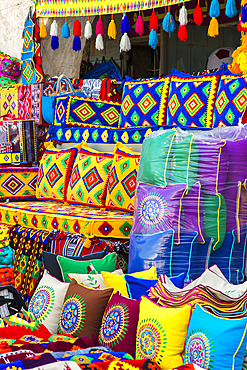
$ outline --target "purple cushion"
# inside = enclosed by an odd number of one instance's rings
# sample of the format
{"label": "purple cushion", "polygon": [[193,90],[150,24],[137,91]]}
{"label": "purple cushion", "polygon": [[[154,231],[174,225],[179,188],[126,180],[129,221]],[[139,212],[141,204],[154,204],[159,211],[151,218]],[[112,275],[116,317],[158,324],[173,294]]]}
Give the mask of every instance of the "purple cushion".
{"label": "purple cushion", "polygon": [[186,192],[186,184],[180,184],[170,185],[164,188],[148,185],[140,183],[138,186],[136,196],[136,208],[134,224],[132,230],[133,234],[151,234],[172,229],[174,230],[174,241],[179,243],[180,233],[181,212],[182,204],[182,200]]}
{"label": "purple cushion", "polygon": [[197,232],[198,234],[197,238],[198,242],[204,242],[203,229],[203,211],[201,195],[201,186],[200,182],[196,182],[187,194],[183,197],[182,206],[182,214],[181,229],[181,233],[185,234],[193,232]]}
{"label": "purple cushion", "polygon": [[232,141],[227,141],[228,159],[228,170],[227,177],[226,181],[227,185],[233,184],[237,184],[238,181],[244,181],[247,177],[247,139],[238,139],[240,140]]}
{"label": "purple cushion", "polygon": [[223,189],[226,181],[228,160],[228,156],[226,143],[225,139],[221,141],[211,142],[197,141],[198,146],[199,150],[199,171],[198,169],[199,178],[198,178],[201,183],[203,192],[210,195],[215,195],[216,193],[220,193]]}
{"label": "purple cushion", "polygon": [[240,242],[240,224],[239,213],[241,206],[242,200],[241,193],[241,189],[242,187],[241,182],[239,182],[233,185],[227,186],[226,186],[222,192],[222,196],[223,195],[225,199],[227,212],[226,227],[226,233],[231,233],[234,229],[238,242]]}

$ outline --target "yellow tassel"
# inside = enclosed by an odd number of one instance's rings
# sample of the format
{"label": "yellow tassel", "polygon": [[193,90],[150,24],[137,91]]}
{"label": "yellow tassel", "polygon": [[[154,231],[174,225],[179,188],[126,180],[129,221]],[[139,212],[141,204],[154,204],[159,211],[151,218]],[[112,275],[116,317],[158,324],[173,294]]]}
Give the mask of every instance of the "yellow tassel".
{"label": "yellow tassel", "polygon": [[108,29],[108,35],[109,39],[116,39],[117,32],[116,27],[114,20],[115,19],[112,19],[109,24]]}
{"label": "yellow tassel", "polygon": [[43,21],[42,20],[40,27],[40,37],[43,38],[47,37],[47,32],[46,27]]}
{"label": "yellow tassel", "polygon": [[238,57],[237,60],[237,62],[241,71],[241,73],[245,75],[246,73],[247,75],[247,53],[245,52],[241,52]]}
{"label": "yellow tassel", "polygon": [[211,37],[215,37],[219,35],[219,25],[218,20],[214,17],[213,17],[210,22],[208,30],[208,36]]}
{"label": "yellow tassel", "polygon": [[247,0],[242,0],[241,3],[241,7],[243,7],[247,2]]}
{"label": "yellow tassel", "polygon": [[86,248],[88,248],[88,250],[91,246],[91,239],[87,237],[85,240],[83,247]]}

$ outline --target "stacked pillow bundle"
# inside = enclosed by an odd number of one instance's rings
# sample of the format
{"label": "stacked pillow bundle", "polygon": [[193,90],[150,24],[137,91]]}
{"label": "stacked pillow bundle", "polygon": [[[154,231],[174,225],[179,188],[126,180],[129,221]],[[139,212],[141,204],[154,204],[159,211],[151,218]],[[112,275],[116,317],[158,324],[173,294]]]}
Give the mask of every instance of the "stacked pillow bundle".
{"label": "stacked pillow bundle", "polygon": [[168,130],[164,132],[153,133],[144,140],[138,175],[138,185],[136,193],[136,205],[134,223],[131,234],[129,268],[129,272],[134,272],[149,266],[155,264],[159,273],[171,276],[187,271],[187,280],[196,278],[210,265],[217,263],[229,280],[234,283],[238,283],[244,280],[244,265],[246,249],[246,189],[247,131],[243,126],[233,128],[219,128],[208,132],[190,131],[184,132],[179,129]]}

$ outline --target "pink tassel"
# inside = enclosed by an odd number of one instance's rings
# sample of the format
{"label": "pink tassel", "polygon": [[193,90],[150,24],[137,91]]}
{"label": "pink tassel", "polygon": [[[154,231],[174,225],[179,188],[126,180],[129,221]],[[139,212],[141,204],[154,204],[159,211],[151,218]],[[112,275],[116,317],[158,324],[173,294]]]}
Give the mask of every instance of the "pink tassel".
{"label": "pink tassel", "polygon": [[136,22],[135,28],[135,32],[141,36],[143,34],[144,30],[144,23],[142,18],[140,14],[139,15]]}
{"label": "pink tassel", "polygon": [[105,32],[104,25],[102,20],[101,17],[100,17],[97,22],[96,27],[96,35],[97,35],[101,34],[103,38],[105,34]]}

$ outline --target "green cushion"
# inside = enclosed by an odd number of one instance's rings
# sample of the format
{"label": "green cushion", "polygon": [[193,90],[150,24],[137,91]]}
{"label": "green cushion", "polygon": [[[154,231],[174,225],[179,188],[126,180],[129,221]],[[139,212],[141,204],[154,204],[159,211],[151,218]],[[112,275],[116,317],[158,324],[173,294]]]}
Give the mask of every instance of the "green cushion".
{"label": "green cushion", "polygon": [[165,187],[167,184],[166,179],[167,167],[169,160],[170,151],[172,142],[175,136],[176,132],[175,130],[168,130],[163,132],[159,132],[149,136],[144,140],[142,151],[140,163],[138,173],[138,182],[157,185],[158,186]]}
{"label": "green cushion", "polygon": [[210,238],[214,238],[213,247],[214,250],[220,248],[224,240],[226,232],[226,204],[223,195],[219,194],[213,196],[211,195],[203,195],[203,219],[204,233],[205,239]]}
{"label": "green cushion", "polygon": [[57,259],[61,269],[63,280],[63,281],[67,282],[71,282],[67,275],[69,273],[74,273],[87,274],[89,273],[88,268],[88,267],[93,269],[92,273],[101,273],[101,271],[105,271],[112,272],[117,269],[116,268],[116,254],[115,252],[107,255],[103,258],[101,259],[84,261],[72,260],[68,258],[61,256],[57,256]]}
{"label": "green cushion", "polygon": [[190,134],[181,141],[182,142],[173,141],[171,151],[171,161],[169,171],[169,183],[174,184],[186,184],[186,186],[190,188],[197,180],[198,164],[199,156],[198,147],[194,139],[194,135]]}

